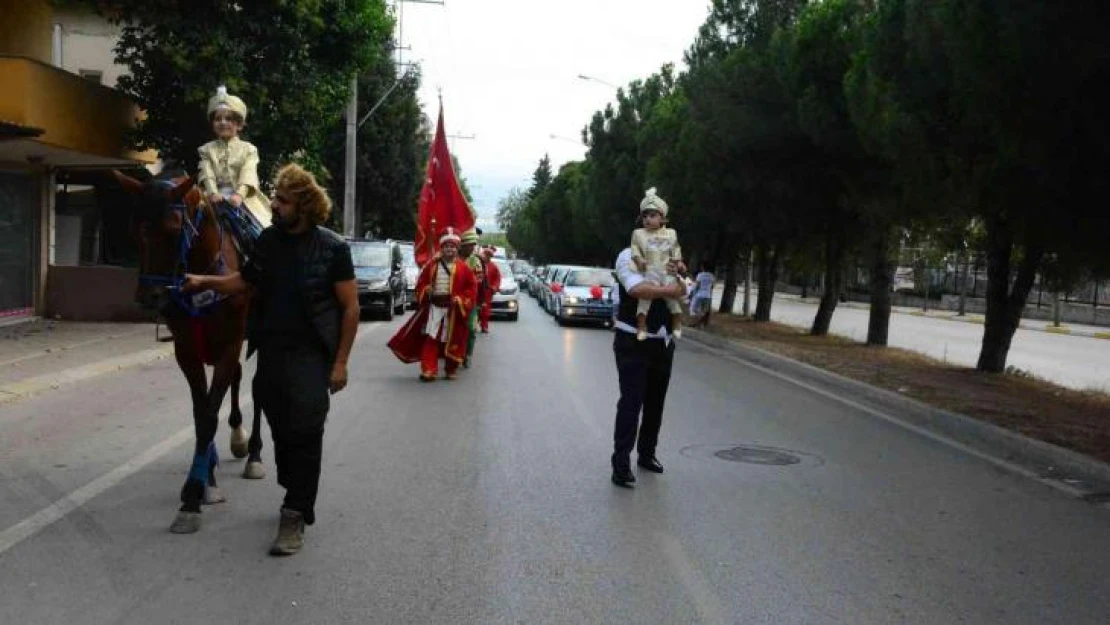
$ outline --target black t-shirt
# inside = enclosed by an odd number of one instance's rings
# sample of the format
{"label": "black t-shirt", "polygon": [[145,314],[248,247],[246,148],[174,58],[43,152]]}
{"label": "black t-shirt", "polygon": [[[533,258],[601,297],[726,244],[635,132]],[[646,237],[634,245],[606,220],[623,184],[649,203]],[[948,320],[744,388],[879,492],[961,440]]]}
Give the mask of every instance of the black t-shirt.
{"label": "black t-shirt", "polygon": [[[257,336],[265,342],[312,338],[316,336],[305,298],[307,263],[313,262],[309,255],[320,234],[315,228],[303,234],[289,234],[269,227],[260,238],[254,255],[242,269],[242,277],[258,289],[258,305],[261,311]],[[355,276],[349,246],[343,245],[334,248],[327,258],[326,281],[330,288],[336,283],[353,280]]]}

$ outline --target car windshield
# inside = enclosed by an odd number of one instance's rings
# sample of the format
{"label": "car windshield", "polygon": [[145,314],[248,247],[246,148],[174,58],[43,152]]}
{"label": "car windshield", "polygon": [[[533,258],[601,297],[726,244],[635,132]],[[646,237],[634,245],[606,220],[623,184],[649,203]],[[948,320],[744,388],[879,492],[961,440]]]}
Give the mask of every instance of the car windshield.
{"label": "car windshield", "polygon": [[589,270],[575,270],[570,273],[566,282],[566,286],[575,286],[579,287],[596,285],[604,287],[608,287],[612,286],[612,274],[606,270],[596,269]]}
{"label": "car windshield", "polygon": [[384,244],[358,243],[351,243],[352,264],[356,267],[390,267],[390,251],[388,246]]}
{"label": "car windshield", "polygon": [[404,266],[409,267],[416,267],[416,264],[414,256],[414,248],[411,246],[405,245],[401,246],[401,250]]}
{"label": "car windshield", "polygon": [[493,259],[493,261],[497,266],[500,271],[502,282],[515,280],[511,267],[508,262],[497,259]]}

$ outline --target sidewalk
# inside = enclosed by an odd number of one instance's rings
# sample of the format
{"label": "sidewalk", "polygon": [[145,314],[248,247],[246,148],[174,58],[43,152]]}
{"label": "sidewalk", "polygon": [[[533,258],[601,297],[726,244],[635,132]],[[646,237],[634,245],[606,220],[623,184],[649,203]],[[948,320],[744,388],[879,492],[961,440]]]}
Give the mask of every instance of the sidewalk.
{"label": "sidewalk", "polygon": [[[37,320],[0,328],[0,404],[18,400],[69,384],[107,373],[154,362],[172,355],[172,344],[156,342],[154,324],[85,323]],[[161,331],[164,337],[170,335],[164,326]]]}
{"label": "sidewalk", "polygon": [[[1055,334],[1077,336],[1110,340],[1110,328],[1077,324],[1069,324],[1054,328],[1051,321],[1022,319],[1019,326],[1024,329]],[[961,317],[955,311],[943,310],[933,310],[923,311],[919,308],[903,307],[892,307],[892,313],[931,318],[981,325],[986,321],[982,314],[967,314]],[[788,300],[817,307],[819,303],[819,297],[800,298],[800,296],[788,293],[775,292],[775,300]],[[852,308],[862,310],[870,310],[869,303],[849,301],[839,303],[838,308]],[[742,307],[742,289],[737,294],[734,313],[739,314]],[[714,290],[715,302],[719,305],[721,288]],[[751,305],[753,309],[757,291],[753,288]]]}

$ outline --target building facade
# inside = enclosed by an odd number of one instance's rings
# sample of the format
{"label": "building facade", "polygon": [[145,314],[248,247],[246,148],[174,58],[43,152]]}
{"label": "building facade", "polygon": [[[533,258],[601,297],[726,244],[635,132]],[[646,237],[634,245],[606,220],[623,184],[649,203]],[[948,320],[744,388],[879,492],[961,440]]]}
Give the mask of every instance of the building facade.
{"label": "building facade", "polygon": [[48,0],[0,0],[0,107],[0,321],[37,316],[100,319],[126,318],[135,279],[133,268],[104,267],[103,214],[112,210],[96,186],[115,168],[133,168],[156,163],[155,153],[137,153],[126,148],[125,136],[142,114],[136,105],[113,88],[123,69],[114,63],[114,50],[118,29],[94,13],[68,8],[57,8]]}

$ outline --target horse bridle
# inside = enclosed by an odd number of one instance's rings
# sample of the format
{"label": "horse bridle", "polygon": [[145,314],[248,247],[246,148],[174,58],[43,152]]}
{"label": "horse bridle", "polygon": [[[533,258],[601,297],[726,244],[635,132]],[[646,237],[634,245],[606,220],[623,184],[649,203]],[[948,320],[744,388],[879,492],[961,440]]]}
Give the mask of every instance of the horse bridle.
{"label": "horse bridle", "polygon": [[[171,274],[139,273],[139,281],[141,285],[166,288],[172,301],[193,317],[199,316],[208,308],[225,297],[208,291],[197,294],[187,294],[182,291],[190,255],[203,223],[205,211],[198,205],[193,222],[188,215],[188,207],[183,199],[169,205],[169,210],[181,213],[182,227],[178,247],[178,259]],[[209,268],[214,265],[218,274],[222,275],[226,266],[222,252],[223,227],[219,219],[214,219],[219,232],[220,249]],[[157,181],[156,185],[173,188],[173,183],[168,181]]]}

